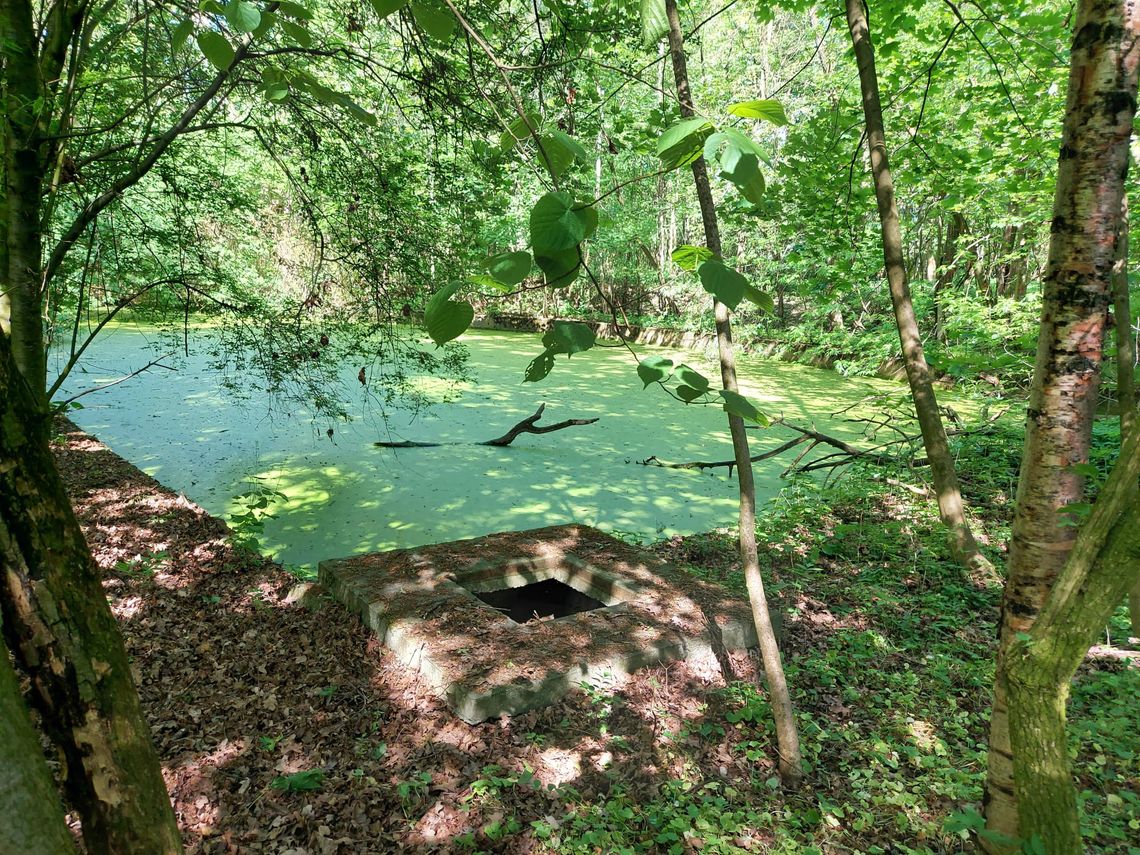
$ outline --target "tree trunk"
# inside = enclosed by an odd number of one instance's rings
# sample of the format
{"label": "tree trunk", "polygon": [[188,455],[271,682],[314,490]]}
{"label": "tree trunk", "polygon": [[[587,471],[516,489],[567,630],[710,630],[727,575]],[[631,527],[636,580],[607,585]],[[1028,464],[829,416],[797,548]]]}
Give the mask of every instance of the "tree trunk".
{"label": "tree trunk", "polygon": [[[1012,837],[1025,836],[1019,818],[1019,791],[1031,773],[1019,768],[1022,762],[1043,773],[1035,757],[1019,757],[1011,740],[1011,716],[1032,732],[1035,716],[1063,714],[1063,687],[1055,679],[1035,681],[1054,688],[1027,713],[1024,669],[1046,670],[1049,663],[1013,665],[1012,650],[1022,650],[1017,640],[1031,630],[1073,548],[1077,529],[1065,524],[1064,507],[1083,499],[1084,479],[1073,467],[1086,462],[1099,384],[1116,237],[1136,96],[1140,7],[1111,0],[1082,0],[1077,11],[1065,121],[1061,144],[1035,371],[1028,412],[1026,435],[1011,542],[1007,584],[1003,598],[985,808],[988,829]],[[1079,852],[1071,826],[1064,839],[1044,841],[1054,851]],[[1052,803],[1045,810],[1062,810],[1066,817],[1075,817],[1075,805]],[[1025,797],[1040,797],[1036,786]],[[1072,790],[1071,777],[1059,783]],[[1038,806],[1025,806],[1038,818]],[[1063,738],[1054,751],[1066,750]],[[1034,657],[1014,657],[1032,663]],[[1002,848],[986,843],[991,852]]]}
{"label": "tree trunk", "polygon": [[1095,511],[1081,531],[1065,565],[1029,634],[1013,638],[1003,649],[1003,669],[1009,713],[1009,728],[1014,759],[1014,780],[1019,812],[1019,837],[1042,842],[1046,855],[1065,855],[1082,851],[1079,820],[1065,728],[1070,681],[1092,642],[1128,590],[1140,577],[1140,505],[1137,501],[1136,481],[1140,474],[1140,431],[1133,427],[1122,448],[1120,460],[1098,498]]}
{"label": "tree trunk", "polygon": [[73,839],[64,821],[64,816],[50,771],[43,757],[38,736],[29,718],[22,699],[17,678],[9,661],[8,650],[0,637],[0,803],[5,807],[0,814],[0,852],[28,855],[63,855],[76,852]]}
{"label": "tree trunk", "polygon": [[3,107],[4,230],[6,241],[0,278],[9,301],[11,348],[20,371],[27,377],[38,409],[46,411],[46,361],[42,328],[42,251],[40,223],[42,181],[45,174],[36,112],[33,108],[42,94],[38,50],[30,4],[25,0],[0,0],[0,73],[5,97]]}
{"label": "tree trunk", "polygon": [[68,800],[80,814],[87,851],[95,855],[180,853],[181,841],[148,727],[143,717],[118,627],[110,611],[100,579],[45,441],[47,416],[38,409],[28,383],[15,364],[7,338],[0,335],[0,567],[0,613],[5,641],[32,680],[32,696],[46,731],[61,750],[66,765],[65,783]]}
{"label": "tree trunk", "polygon": [[[1128,433],[1136,415],[1135,374],[1135,356],[1133,347],[1130,300],[1128,278],[1129,231],[1128,204],[1126,196],[1122,201],[1112,281],[1115,333],[1117,349],[1117,394],[1122,440]],[[1140,578],[1129,594],[1131,635],[1140,639]]]}
{"label": "tree trunk", "polygon": [[[797,788],[802,779],[801,758],[795,718],[777,641],[768,609],[765,590],[759,567],[756,537],[754,480],[747,436],[742,418],[729,413],[728,420],[738,475],[739,499],[739,543],[742,565],[759,642],[777,734],[779,757],[778,770],[783,785],[788,788]],[[683,45],[683,37],[675,0],[666,0],[666,12],[669,25],[668,39],[678,98],[683,118],[691,118],[694,112]],[[722,252],[718,222],[704,159],[698,159],[691,166],[702,215],[707,248],[718,255]],[[728,307],[719,301],[714,301],[717,341],[723,387],[731,392],[738,389]]]}
{"label": "tree trunk", "polygon": [[946,343],[945,314],[940,297],[946,289],[954,284],[958,271],[957,259],[959,238],[963,235],[966,229],[966,220],[960,212],[953,211],[946,227],[946,233],[941,245],[937,264],[933,290],[934,320],[932,335],[939,342]]}
{"label": "tree trunk", "polygon": [[881,226],[885,266],[908,379],[938,500],[941,519],[950,531],[950,545],[955,558],[966,566],[988,565],[988,561],[982,556],[966,519],[953,461],[933,388],[930,369],[926,362],[903,263],[901,232],[887,152],[874,57],[863,0],[846,0],[847,17],[859,73],[867,131],[868,146]]}

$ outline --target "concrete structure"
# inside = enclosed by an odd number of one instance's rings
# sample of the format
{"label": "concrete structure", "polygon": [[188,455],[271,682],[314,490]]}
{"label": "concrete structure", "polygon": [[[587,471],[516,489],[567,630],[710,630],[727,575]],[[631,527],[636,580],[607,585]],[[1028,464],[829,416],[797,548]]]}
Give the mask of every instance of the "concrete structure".
{"label": "concrete structure", "polygon": [[[621,678],[638,668],[681,658],[708,658],[756,644],[748,603],[597,530],[585,526],[567,525],[321,562],[318,575],[325,588],[360,617],[403,662],[414,668],[464,722],[474,723],[505,714],[515,714],[553,702],[582,683]],[[587,609],[555,619],[512,620],[533,611],[539,614]],[[502,607],[483,602],[479,595],[529,587],[517,599],[500,593],[487,597]],[[542,598],[552,595],[561,603],[546,608]]]}

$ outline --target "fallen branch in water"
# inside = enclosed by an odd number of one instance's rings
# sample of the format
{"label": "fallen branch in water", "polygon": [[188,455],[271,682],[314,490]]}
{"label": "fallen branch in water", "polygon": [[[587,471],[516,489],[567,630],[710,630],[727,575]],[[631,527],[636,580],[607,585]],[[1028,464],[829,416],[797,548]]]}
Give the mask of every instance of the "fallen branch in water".
{"label": "fallen branch in water", "polygon": [[545,408],[545,402],[538,407],[534,414],[520,421],[504,434],[497,438],[476,443],[451,442],[447,443],[404,441],[376,441],[374,446],[386,448],[418,448],[439,447],[443,445],[475,444],[484,446],[503,447],[509,446],[522,433],[543,434],[561,430],[569,427],[588,425],[597,422],[599,418],[585,419],[569,419],[553,424],[539,427],[536,423],[540,420]]}
{"label": "fallen branch in water", "polygon": [[[750,458],[754,462],[773,458],[801,444],[805,446],[779,477],[783,478],[794,472],[803,473],[825,469],[834,470],[858,460],[881,466],[896,466],[902,463],[912,469],[930,465],[925,457],[906,460],[901,455],[884,452],[901,446],[920,448],[922,440],[921,434],[908,434],[897,426],[885,421],[863,418],[854,418],[847,421],[869,423],[882,428],[889,428],[898,434],[899,438],[880,443],[869,448],[859,448],[842,439],[811,428],[802,427],[781,419],[772,422],[772,426],[783,426],[799,434],[776,448]],[[736,464],[734,460],[674,462],[666,461],[654,456],[636,462],[642,465],[689,470],[700,470],[726,468],[730,477]],[[963,428],[946,432],[948,436],[965,436],[984,430],[1009,410],[1006,408],[990,416],[985,423],[974,429]],[[836,450],[801,465],[801,461],[816,448],[822,445]],[[897,484],[918,494],[926,488]]]}

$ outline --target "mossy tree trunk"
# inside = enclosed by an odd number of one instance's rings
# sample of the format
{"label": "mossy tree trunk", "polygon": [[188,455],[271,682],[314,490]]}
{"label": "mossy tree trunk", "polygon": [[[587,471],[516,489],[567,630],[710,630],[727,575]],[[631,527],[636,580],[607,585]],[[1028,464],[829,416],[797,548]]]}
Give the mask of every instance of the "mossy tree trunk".
{"label": "mossy tree trunk", "polygon": [[[748,441],[743,418],[729,413],[728,420],[737,470],[739,494],[739,549],[753,617],[756,627],[776,730],[779,755],[778,768],[781,781],[786,788],[798,787],[802,779],[801,759],[797,727],[780,651],[769,613],[758,557],[755,512],[755,487]],[[694,110],[683,44],[683,37],[675,0],[665,0],[666,14],[669,26],[668,41],[678,99],[683,117],[692,118]],[[721,246],[718,220],[704,159],[697,159],[691,166],[702,217],[707,248],[720,256]],[[717,299],[714,306],[719,358],[723,388],[732,391],[738,390],[729,308]]]}
{"label": "mossy tree trunk", "polygon": [[[988,830],[1012,838],[1028,839],[1037,833],[1049,852],[1080,852],[1079,827],[1064,733],[1064,715],[1069,679],[1102,619],[1099,603],[1105,589],[1120,587],[1114,605],[1126,594],[1128,570],[1119,560],[1133,548],[1126,522],[1135,521],[1134,490],[1137,473],[1135,430],[1116,467],[1132,474],[1106,486],[1088,523],[1077,533],[1063,509],[1083,498],[1084,482],[1076,466],[1087,461],[1100,375],[1117,231],[1137,90],[1137,62],[1140,57],[1140,6],[1115,0],[1082,0],[1077,10],[1067,105],[1060,153],[1037,353],[1002,611],[985,805]],[[1003,851],[1001,844],[986,842],[990,851]],[[1105,522],[1112,502],[1117,516]]]}
{"label": "mossy tree trunk", "polygon": [[10,663],[8,649],[0,637],[0,806],[0,852],[28,855],[67,855],[76,851],[73,839],[64,822],[64,814],[49,769],[41,751],[39,739],[25,708],[16,675]]}
{"label": "mossy tree trunk", "polygon": [[67,800],[80,814],[87,851],[95,855],[158,855],[181,852],[181,841],[148,726],[142,714],[121,635],[107,603],[99,575],[46,442],[47,418],[15,363],[7,336],[0,335],[0,568],[0,613],[4,640],[32,682],[31,699],[40,714],[46,733],[60,749],[65,764],[64,777]]}
{"label": "mossy tree trunk", "polygon": [[[1122,438],[1127,435],[1136,416],[1135,367],[1135,354],[1132,335],[1131,310],[1128,279],[1129,234],[1128,202],[1126,197],[1122,200],[1120,222],[1117,227],[1118,237],[1112,282],[1116,345],[1117,349],[1117,396]],[[1140,638],[1140,578],[1129,594],[1131,636]]]}

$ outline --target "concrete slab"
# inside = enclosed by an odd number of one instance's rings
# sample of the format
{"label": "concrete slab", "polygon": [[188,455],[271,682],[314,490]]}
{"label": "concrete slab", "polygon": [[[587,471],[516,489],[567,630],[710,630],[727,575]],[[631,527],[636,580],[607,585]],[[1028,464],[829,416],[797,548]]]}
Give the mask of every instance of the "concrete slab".
{"label": "concrete slab", "polygon": [[[319,564],[320,583],[367,624],[403,663],[414,669],[463,721],[474,723],[505,714],[515,714],[552,703],[584,682],[617,681],[640,667],[683,658],[712,659],[724,650],[756,646],[756,638],[748,603],[601,532],[585,526],[567,525],[325,561]],[[479,599],[475,593],[521,586],[553,578],[603,603],[603,607],[561,618],[518,623]]]}

